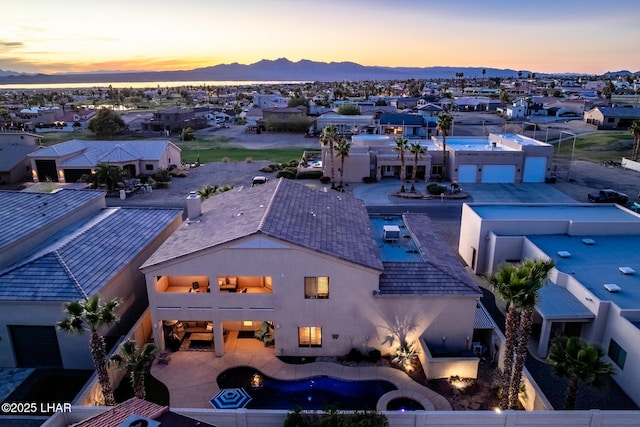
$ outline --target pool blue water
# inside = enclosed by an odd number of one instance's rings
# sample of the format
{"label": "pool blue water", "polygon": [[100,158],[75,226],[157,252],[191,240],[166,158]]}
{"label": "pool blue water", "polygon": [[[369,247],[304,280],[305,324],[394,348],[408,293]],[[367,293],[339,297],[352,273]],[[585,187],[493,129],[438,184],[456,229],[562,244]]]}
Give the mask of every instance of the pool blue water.
{"label": "pool blue water", "polygon": [[[397,389],[391,382],[379,380],[366,380],[354,381],[344,380],[327,376],[319,376],[298,380],[277,380],[264,375],[258,370],[248,367],[237,367],[226,370],[218,376],[217,383],[220,388],[243,388],[253,398],[245,408],[252,409],[283,409],[288,410],[297,407],[312,410],[320,410],[330,407],[346,410],[375,410],[377,402],[383,394]],[[261,387],[252,387],[252,380],[257,373],[262,379]]]}

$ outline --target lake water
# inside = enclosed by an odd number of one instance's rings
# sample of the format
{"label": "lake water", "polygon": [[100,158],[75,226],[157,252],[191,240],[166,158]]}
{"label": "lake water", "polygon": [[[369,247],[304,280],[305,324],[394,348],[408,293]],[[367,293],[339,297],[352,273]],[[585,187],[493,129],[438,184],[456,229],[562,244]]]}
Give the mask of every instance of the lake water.
{"label": "lake water", "polygon": [[0,89],[16,89],[35,90],[40,89],[44,90],[63,89],[102,88],[107,88],[110,86],[113,88],[157,88],[176,87],[191,86],[195,87],[202,86],[250,86],[261,85],[284,84],[303,84],[308,82],[302,81],[158,81],[154,82],[112,82],[86,83],[58,83],[42,84],[44,83],[28,84],[21,83],[13,84],[4,84],[0,83]]}

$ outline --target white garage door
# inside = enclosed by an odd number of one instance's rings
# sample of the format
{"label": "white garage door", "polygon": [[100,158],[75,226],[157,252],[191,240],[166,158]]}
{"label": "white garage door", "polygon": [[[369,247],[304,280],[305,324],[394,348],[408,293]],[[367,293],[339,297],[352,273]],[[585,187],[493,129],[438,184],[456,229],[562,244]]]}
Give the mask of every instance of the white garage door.
{"label": "white garage door", "polygon": [[475,183],[477,179],[477,165],[459,165],[458,170],[458,183]]}
{"label": "white garage door", "polygon": [[523,182],[543,182],[546,174],[547,158],[545,157],[527,157],[525,161],[523,178]]}
{"label": "white garage door", "polygon": [[482,167],[482,176],[481,183],[513,183],[515,179],[515,173],[516,169],[515,165],[486,165]]}

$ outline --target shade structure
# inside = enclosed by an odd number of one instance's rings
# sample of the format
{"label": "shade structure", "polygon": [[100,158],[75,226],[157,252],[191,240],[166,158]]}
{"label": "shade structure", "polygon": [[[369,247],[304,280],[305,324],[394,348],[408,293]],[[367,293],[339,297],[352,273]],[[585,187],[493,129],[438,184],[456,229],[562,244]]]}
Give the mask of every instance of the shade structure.
{"label": "shade structure", "polygon": [[209,401],[215,409],[236,409],[245,407],[251,400],[251,398],[243,388],[232,388],[228,389],[222,389]]}

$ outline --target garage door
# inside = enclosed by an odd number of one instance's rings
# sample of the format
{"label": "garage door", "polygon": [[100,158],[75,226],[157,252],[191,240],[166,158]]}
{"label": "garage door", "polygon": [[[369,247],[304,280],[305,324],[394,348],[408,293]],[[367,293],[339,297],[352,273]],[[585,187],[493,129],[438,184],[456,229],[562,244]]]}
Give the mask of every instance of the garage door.
{"label": "garage door", "polygon": [[486,165],[482,167],[482,176],[481,183],[513,183],[515,179],[515,173],[516,169],[515,165]]}
{"label": "garage door", "polygon": [[35,326],[9,325],[10,332],[17,364],[18,367],[62,367],[62,362],[55,327],[53,326]]}
{"label": "garage door", "polygon": [[475,183],[477,179],[477,165],[458,165],[458,183]]}
{"label": "garage door", "polygon": [[91,170],[89,169],[64,169],[65,182],[70,183],[74,183],[79,182],[79,181],[83,175],[86,176],[90,176],[91,174]]}
{"label": "garage door", "polygon": [[543,182],[546,174],[547,158],[545,157],[527,157],[525,161],[523,178],[523,182],[530,182],[534,183],[539,182]]}

